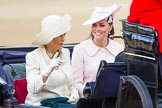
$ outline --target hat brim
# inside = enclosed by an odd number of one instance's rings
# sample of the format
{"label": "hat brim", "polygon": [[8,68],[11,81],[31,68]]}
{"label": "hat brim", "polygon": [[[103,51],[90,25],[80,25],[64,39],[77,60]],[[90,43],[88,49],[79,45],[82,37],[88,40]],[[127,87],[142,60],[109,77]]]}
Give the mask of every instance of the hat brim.
{"label": "hat brim", "polygon": [[96,15],[92,17],[82,24],[83,25],[88,25],[93,24],[106,18],[107,17],[111,16],[110,15],[114,16],[115,13],[119,11],[122,6],[121,5],[119,6],[114,5],[110,7],[110,11],[106,13],[106,12],[101,13],[103,12],[99,13],[96,14]]}
{"label": "hat brim", "polygon": [[32,44],[37,45],[44,45],[48,44],[51,40],[69,31],[70,31],[71,27],[71,22],[70,24],[71,18],[69,15],[64,15],[66,16],[61,17],[61,19],[57,21],[58,22],[54,25],[52,26],[57,26],[57,28],[56,27],[52,27],[57,29],[54,29],[56,30],[51,31],[51,33],[47,33],[43,31],[39,32],[41,33],[36,34],[35,40],[32,42]]}

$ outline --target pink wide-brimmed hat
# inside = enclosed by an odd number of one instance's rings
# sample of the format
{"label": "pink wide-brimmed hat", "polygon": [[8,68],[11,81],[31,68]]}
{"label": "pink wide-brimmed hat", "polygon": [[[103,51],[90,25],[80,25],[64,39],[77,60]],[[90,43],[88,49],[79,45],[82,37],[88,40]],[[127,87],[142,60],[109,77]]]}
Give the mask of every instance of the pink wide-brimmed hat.
{"label": "pink wide-brimmed hat", "polygon": [[32,44],[39,45],[44,45],[48,44],[51,40],[63,34],[68,32],[69,30],[70,32],[71,26],[71,17],[69,15],[61,16],[63,17],[56,15],[50,15],[46,17],[45,17],[42,22],[41,25],[41,32],[37,34],[36,35],[35,39],[32,43]]}
{"label": "pink wide-brimmed hat", "polygon": [[91,16],[87,21],[82,24],[83,25],[88,25],[93,24],[110,16],[112,16],[113,17],[116,12],[119,11],[122,6],[120,6],[122,5],[118,6],[115,4],[109,7],[103,7],[105,8],[99,7],[95,7],[95,8]]}

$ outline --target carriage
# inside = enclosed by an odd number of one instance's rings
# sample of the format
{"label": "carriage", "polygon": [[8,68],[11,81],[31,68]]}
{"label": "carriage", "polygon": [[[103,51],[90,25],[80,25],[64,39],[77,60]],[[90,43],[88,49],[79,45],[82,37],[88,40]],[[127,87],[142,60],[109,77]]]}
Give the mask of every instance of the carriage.
{"label": "carriage", "polygon": [[[161,74],[161,69],[162,65],[161,63],[162,55],[158,51],[158,34],[154,28],[150,26],[143,25],[129,22],[126,20],[121,20],[122,24],[122,29],[121,31],[123,36],[125,47],[124,51],[118,55],[114,63],[107,63],[106,61],[102,60],[99,67],[97,74],[96,81],[94,82],[87,82],[84,91],[84,98],[80,98],[76,104],[75,108],[162,108],[162,95]],[[1,55],[0,53],[1,67],[3,69],[5,65],[9,65],[13,63],[25,63],[25,56],[27,52],[31,51],[38,47],[34,46],[35,47],[1,47],[0,49]],[[71,44],[65,44],[64,47],[69,48],[72,55],[73,48],[77,43]],[[2,90],[6,83],[0,79],[0,84]],[[25,106],[16,106],[23,108]]]}

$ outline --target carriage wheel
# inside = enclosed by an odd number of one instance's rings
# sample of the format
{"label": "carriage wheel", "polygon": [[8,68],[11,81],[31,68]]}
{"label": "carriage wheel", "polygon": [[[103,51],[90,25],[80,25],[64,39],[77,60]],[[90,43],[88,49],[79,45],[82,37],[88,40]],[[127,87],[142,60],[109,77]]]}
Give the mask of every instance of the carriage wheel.
{"label": "carriage wheel", "polygon": [[[116,108],[128,108],[124,105],[126,105],[124,101],[124,99],[127,99],[124,97],[127,97],[127,94],[124,93],[128,93],[129,86],[128,86],[127,86],[129,82],[129,85],[131,84],[136,90],[137,91],[139,96],[141,100],[142,106],[144,108],[153,108],[153,106],[152,102],[151,97],[147,88],[143,81],[138,77],[134,75],[130,75],[132,76],[121,76],[120,78],[121,82],[120,80],[120,85],[119,89],[117,102],[116,104]],[[130,94],[131,96],[131,93]]]}

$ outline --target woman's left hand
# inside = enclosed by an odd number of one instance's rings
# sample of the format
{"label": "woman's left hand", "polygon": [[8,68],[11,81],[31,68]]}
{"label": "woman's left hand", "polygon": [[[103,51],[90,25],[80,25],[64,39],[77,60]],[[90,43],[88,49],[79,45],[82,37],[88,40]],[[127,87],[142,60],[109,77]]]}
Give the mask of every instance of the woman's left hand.
{"label": "woman's left hand", "polygon": [[73,103],[73,102],[77,102],[79,98],[79,95],[75,93],[73,95],[72,93],[68,101],[68,102]]}

